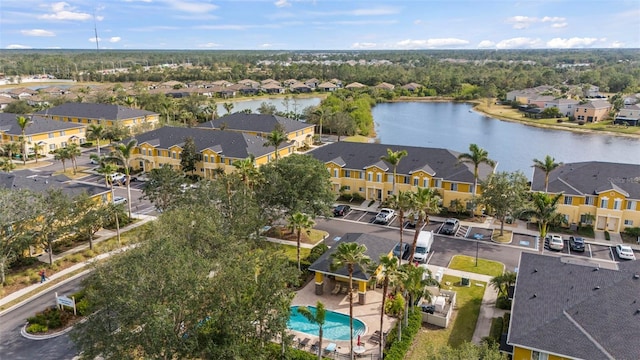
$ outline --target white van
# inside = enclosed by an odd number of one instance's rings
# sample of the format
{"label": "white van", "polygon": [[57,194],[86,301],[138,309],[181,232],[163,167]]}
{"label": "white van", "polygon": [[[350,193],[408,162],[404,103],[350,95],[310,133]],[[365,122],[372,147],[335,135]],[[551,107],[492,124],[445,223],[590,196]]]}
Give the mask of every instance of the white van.
{"label": "white van", "polygon": [[433,241],[433,231],[422,231],[419,235],[417,240],[416,249],[414,256],[414,261],[423,263],[426,262],[428,255],[431,250],[431,248]]}

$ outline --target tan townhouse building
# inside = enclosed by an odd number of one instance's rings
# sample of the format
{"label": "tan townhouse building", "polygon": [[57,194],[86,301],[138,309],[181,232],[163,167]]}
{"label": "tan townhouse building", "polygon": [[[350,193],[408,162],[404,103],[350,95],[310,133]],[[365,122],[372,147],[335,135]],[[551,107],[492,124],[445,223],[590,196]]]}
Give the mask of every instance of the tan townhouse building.
{"label": "tan townhouse building", "polygon": [[576,121],[592,122],[596,122],[601,121],[607,118],[610,111],[612,107],[608,101],[604,100],[594,100],[583,104],[579,104],[575,106],[575,110],[574,115]]}
{"label": "tan townhouse building", "polygon": [[54,120],[88,125],[89,124],[99,124],[108,127],[117,125],[134,130],[137,128],[145,128],[153,129],[159,124],[159,114],[144,110],[136,109],[114,104],[80,103],[66,103],[61,105],[38,112],[37,114]]}

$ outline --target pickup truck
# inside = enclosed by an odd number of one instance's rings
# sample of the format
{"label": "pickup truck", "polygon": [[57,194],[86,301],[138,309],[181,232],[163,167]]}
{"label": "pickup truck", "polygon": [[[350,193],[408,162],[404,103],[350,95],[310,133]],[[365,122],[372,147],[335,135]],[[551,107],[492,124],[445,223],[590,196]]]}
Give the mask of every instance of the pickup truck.
{"label": "pickup truck", "polygon": [[373,223],[380,224],[385,224],[385,225],[389,223],[393,217],[395,213],[395,211],[391,209],[387,208],[382,208],[379,213],[375,216]]}

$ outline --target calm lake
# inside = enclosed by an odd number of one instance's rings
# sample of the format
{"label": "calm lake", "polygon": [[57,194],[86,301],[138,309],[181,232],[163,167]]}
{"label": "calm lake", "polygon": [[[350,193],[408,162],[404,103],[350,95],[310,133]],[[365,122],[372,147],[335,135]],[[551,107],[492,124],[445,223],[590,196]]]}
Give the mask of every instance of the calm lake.
{"label": "calm lake", "polygon": [[[373,116],[378,139],[380,143],[428,147],[445,148],[460,152],[467,152],[470,144],[475,143],[488,151],[491,158],[498,162],[498,171],[511,171],[522,170],[527,177],[531,177],[533,171],[531,165],[534,158],[543,159],[547,154],[562,162],[602,161],[640,164],[640,139],[597,134],[585,134],[559,130],[551,130],[498,120],[470,110],[473,105],[460,103],[410,102],[377,104],[373,109]],[[279,111],[287,111],[282,98],[277,98],[234,102],[233,112],[250,108],[254,113],[263,101],[276,106]],[[288,101],[289,111],[301,112],[305,107],[319,105],[321,98],[306,98]],[[218,104],[218,113],[224,114],[223,104]]]}

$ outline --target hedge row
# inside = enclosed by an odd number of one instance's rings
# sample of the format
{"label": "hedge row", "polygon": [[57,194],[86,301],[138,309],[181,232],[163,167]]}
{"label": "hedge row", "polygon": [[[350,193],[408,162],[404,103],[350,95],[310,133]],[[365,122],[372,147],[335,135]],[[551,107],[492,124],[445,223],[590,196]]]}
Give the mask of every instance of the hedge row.
{"label": "hedge row", "polygon": [[275,359],[298,360],[317,360],[317,355],[312,354],[306,351],[290,347],[287,347],[283,358],[282,353],[282,345],[277,343],[272,343],[267,345],[265,351],[268,354],[267,359]]}
{"label": "hedge row", "polygon": [[[402,340],[398,342],[396,337],[397,333],[397,327],[393,328],[387,337],[387,341],[390,346],[385,352],[385,359],[390,360],[402,360],[406,355],[413,342],[415,336],[422,326],[422,314],[416,309],[411,309],[409,315],[408,326],[402,330]],[[396,326],[399,326],[401,322],[399,320]]]}

